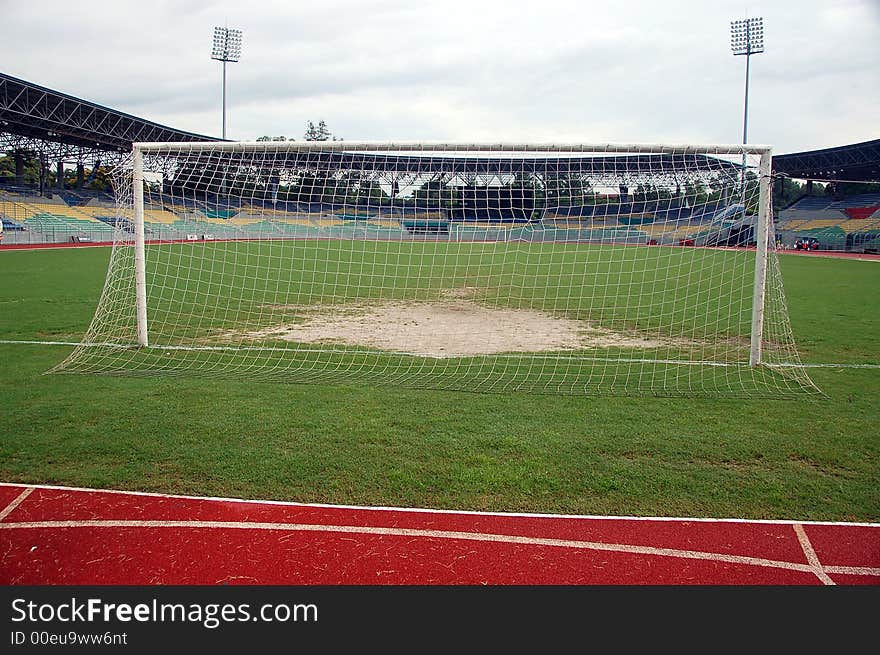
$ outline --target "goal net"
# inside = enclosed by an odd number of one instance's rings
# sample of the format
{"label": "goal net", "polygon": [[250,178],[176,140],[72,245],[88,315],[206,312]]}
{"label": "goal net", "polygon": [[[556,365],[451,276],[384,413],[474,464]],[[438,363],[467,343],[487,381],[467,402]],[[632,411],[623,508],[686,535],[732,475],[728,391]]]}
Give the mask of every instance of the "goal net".
{"label": "goal net", "polygon": [[729,395],[776,397],[818,392],[799,362],[789,322],[772,229],[769,149],[749,146],[493,145],[316,142],[138,144],[116,174],[116,238],[101,299],[83,342],[54,371],[138,375],[197,375],[301,383],[393,385],[475,391],[523,391],[574,394]]}

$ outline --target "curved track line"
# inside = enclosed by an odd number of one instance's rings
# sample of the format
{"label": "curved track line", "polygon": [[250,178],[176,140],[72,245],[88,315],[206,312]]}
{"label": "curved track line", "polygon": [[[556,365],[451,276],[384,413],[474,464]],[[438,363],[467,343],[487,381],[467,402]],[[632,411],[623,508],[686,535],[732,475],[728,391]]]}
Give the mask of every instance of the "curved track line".
{"label": "curved track line", "polygon": [[[275,523],[266,522],[176,521],[106,520],[87,520],[83,521],[41,521],[14,523],[0,523],[0,530],[9,529],[126,528],[149,529],[183,528],[194,529],[231,529],[300,532],[315,532],[445,539],[568,548],[710,561],[782,569],[816,574],[822,579],[816,563],[801,564],[761,558],[665,548],[585,541],[527,537],[501,534],[359,526]],[[879,569],[865,569],[867,575],[880,575]]]}
{"label": "curved track line", "polygon": [[279,500],[247,499],[218,496],[197,496],[156,492],[134,491],[9,482],[0,482],[0,487],[27,487],[31,489],[38,489],[68,492],[83,492],[93,494],[111,494],[127,496],[204,501],[214,501],[255,505],[336,509],[387,512],[403,512],[446,515],[536,518],[591,520],[604,520],[643,522],[676,522],[733,524],[842,526],[880,528],[880,523],[795,520],[791,519],[764,519],[697,517],[651,516],[640,516],[559,514],[531,512],[507,512],[409,507],[401,506],[372,506],[302,502]]}
{"label": "curved track line", "polygon": [[880,576],[880,568],[860,567],[830,565],[826,566],[823,566],[823,570],[827,573],[867,576]]}

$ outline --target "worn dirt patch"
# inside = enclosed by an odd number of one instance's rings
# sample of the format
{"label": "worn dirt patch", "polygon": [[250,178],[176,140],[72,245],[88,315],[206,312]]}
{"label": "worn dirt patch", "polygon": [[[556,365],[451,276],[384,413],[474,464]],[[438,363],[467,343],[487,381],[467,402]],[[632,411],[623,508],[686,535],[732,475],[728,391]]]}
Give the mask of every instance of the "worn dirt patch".
{"label": "worn dirt patch", "polygon": [[223,334],[223,338],[243,339],[256,341],[272,338],[301,343],[332,344],[368,347],[386,351],[442,358],[517,352],[540,352],[615,347],[646,349],[667,346],[668,342],[615,332],[591,326],[584,322],[529,309],[501,308],[482,306],[468,299],[469,292],[450,294],[440,301],[374,301],[368,304],[288,306],[284,309],[294,315],[290,322],[257,330]]}

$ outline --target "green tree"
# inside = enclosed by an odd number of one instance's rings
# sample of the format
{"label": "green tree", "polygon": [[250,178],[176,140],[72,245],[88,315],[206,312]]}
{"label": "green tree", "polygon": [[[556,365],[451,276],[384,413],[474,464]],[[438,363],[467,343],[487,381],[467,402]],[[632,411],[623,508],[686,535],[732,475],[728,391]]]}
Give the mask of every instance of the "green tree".
{"label": "green tree", "polygon": [[553,174],[544,174],[544,194],[546,206],[564,206],[589,204],[593,202],[595,193],[592,189],[591,182],[582,175],[561,173]]}
{"label": "green tree", "polygon": [[[0,179],[9,182],[13,182],[15,178],[15,162],[14,151],[10,151],[4,155],[0,155]],[[36,157],[30,156],[25,156],[24,161],[24,183],[28,185],[35,185],[39,183],[39,161]]]}
{"label": "green tree", "polygon": [[[110,167],[101,166],[94,170],[86,168],[83,172],[88,183],[85,188],[96,191],[111,191],[113,177]],[[87,180],[91,177],[90,181]]]}
{"label": "green tree", "polygon": [[[850,182],[838,182],[836,185],[836,190],[838,194],[843,196],[870,193],[876,193],[880,192],[880,184],[876,183]],[[829,184],[820,192],[816,192],[816,185],[814,182],[814,195],[831,194],[834,192],[834,186]]]}
{"label": "green tree", "polygon": [[307,122],[307,129],[304,135],[304,139],[307,141],[326,141],[330,140],[337,141],[336,137],[332,135],[324,120],[320,120],[317,125],[310,121]]}

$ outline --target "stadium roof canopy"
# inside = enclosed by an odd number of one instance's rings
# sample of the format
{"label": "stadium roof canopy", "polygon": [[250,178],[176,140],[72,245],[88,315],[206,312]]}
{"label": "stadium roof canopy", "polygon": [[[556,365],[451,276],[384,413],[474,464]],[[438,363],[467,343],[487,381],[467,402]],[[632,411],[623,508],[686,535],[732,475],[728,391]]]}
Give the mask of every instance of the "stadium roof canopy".
{"label": "stadium roof canopy", "polygon": [[[112,158],[130,152],[133,142],[199,142],[220,140],[215,137],[188,132],[156,123],[0,73],[0,148],[44,153],[50,159],[83,160],[90,157]],[[797,179],[880,181],[880,139],[826,149],[775,156],[773,160],[774,171]],[[373,157],[358,155],[351,161],[337,161],[341,157],[336,153],[321,156],[317,165],[355,163],[373,170],[409,171],[414,168],[425,169],[425,159],[378,155]],[[627,169],[650,170],[656,173],[670,172],[683,164],[675,155],[641,161],[611,156],[589,162],[591,168],[617,173],[624,160]],[[431,158],[428,167],[448,170],[457,167],[459,172],[511,172],[522,169],[521,164],[475,159],[468,161]],[[532,172],[559,172],[587,166],[586,160],[547,158],[525,165]],[[728,168],[726,162],[719,167]]]}
{"label": "stadium roof canopy", "polygon": [[773,169],[776,174],[781,173],[793,178],[821,181],[880,181],[880,139],[825,149],[773,156]]}
{"label": "stadium roof canopy", "polygon": [[[543,175],[581,173],[596,175],[631,175],[636,177],[647,174],[674,175],[689,171],[737,173],[741,168],[740,164],[705,155],[693,154],[627,155],[561,156],[557,153],[522,152],[515,158],[506,153],[491,157],[429,153],[414,155],[410,153],[392,154],[315,149],[308,151],[292,150],[267,156],[257,152],[229,153],[227,161],[243,166],[267,166],[271,168],[287,166],[318,170],[356,170],[372,173],[390,173],[421,174],[442,173],[450,175],[505,175],[529,173]],[[211,162],[211,155],[203,155],[199,151],[191,152],[159,149],[158,154],[193,163]]]}
{"label": "stadium roof canopy", "polygon": [[87,156],[112,153],[119,154],[130,152],[133,142],[165,141],[214,141],[218,138],[188,132],[165,126],[0,73],[0,147],[47,153],[51,157],[80,159]]}
{"label": "stadium roof canopy", "polygon": [[642,173],[673,174],[691,169],[704,170],[733,169],[739,170],[735,164],[704,155],[647,155],[582,157],[524,154],[516,158],[500,156],[491,158],[479,157],[403,156],[376,154],[322,153],[323,164],[329,168],[344,167],[355,167],[368,170],[404,172],[444,172],[454,174],[514,174],[518,173],[561,174],[586,172],[613,175]]}

